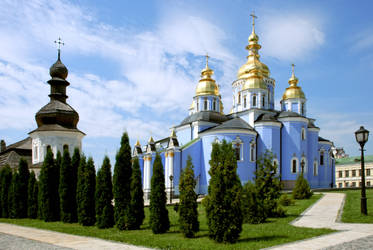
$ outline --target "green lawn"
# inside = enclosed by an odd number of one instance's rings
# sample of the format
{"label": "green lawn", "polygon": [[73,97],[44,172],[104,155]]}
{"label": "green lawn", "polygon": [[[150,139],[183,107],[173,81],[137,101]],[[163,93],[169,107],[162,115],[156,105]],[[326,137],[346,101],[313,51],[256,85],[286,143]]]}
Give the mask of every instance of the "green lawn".
{"label": "green lawn", "polygon": [[367,205],[368,215],[366,216],[361,214],[360,210],[361,190],[349,190],[343,192],[346,193],[346,198],[344,207],[342,215],[342,222],[355,223],[373,223],[373,189],[368,189],[366,190],[367,198]]}
{"label": "green lawn", "polygon": [[[148,227],[148,221],[146,220],[141,230],[129,231],[120,231],[114,228],[101,230],[94,227],[84,227],[77,224],[66,224],[59,222],[52,222],[46,223],[39,220],[25,219],[0,219],[0,222],[12,223],[20,225],[34,227],[67,233],[86,236],[96,237],[110,240],[126,242],[132,244],[158,248],[166,249],[258,249],[312,237],[332,232],[334,230],[324,229],[314,229],[294,227],[288,224],[297,217],[308,207],[320,198],[322,195],[315,195],[309,200],[296,201],[295,205],[288,207],[288,216],[285,218],[271,219],[266,223],[256,225],[244,224],[240,239],[236,244],[222,244],[216,243],[208,238],[208,230],[205,217],[205,209],[199,204],[199,209],[200,231],[194,239],[187,239],[183,237],[179,231],[176,212],[170,206],[169,212],[171,223],[171,228],[169,232],[161,235],[154,235]],[[148,210],[146,210],[146,217],[149,218]]]}

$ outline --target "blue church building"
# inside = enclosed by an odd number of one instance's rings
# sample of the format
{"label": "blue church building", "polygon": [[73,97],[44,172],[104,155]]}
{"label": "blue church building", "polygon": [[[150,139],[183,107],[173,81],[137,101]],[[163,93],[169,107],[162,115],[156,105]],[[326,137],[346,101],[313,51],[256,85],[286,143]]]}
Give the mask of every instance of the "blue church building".
{"label": "blue church building", "polygon": [[258,36],[255,32],[255,24],[253,19],[253,27],[246,47],[248,54],[246,63],[242,65],[238,71],[237,79],[232,82],[233,100],[233,106],[229,114],[223,114],[223,105],[218,85],[213,78],[214,71],[208,66],[208,57],[206,57],[206,66],[201,72],[201,78],[197,84],[196,91],[189,109],[189,115],[178,125],[171,128],[171,135],[166,138],[156,141],[151,137],[146,145],[141,146],[138,140],[134,147],[133,155],[139,158],[142,174],[145,199],[149,196],[153,162],[157,151],[161,156],[164,168],[166,188],[167,193],[178,193],[178,184],[181,171],[186,165],[187,157],[191,155],[197,180],[196,193],[201,194],[206,194],[210,177],[208,173],[210,167],[209,163],[212,147],[212,143],[224,140],[231,142],[236,153],[238,174],[243,184],[249,181],[253,181],[256,168],[256,160],[268,150],[273,153],[273,162],[277,167],[284,189],[292,189],[298,175],[302,172],[312,188],[325,188],[334,186],[335,163],[332,152],[333,143],[319,136],[320,129],[315,125],[315,119],[307,117],[307,100],[292,67],[292,74],[288,82],[289,86],[285,89],[281,102],[281,110],[275,110],[274,99],[275,79],[271,77],[269,67],[260,61],[259,51],[261,47]]}

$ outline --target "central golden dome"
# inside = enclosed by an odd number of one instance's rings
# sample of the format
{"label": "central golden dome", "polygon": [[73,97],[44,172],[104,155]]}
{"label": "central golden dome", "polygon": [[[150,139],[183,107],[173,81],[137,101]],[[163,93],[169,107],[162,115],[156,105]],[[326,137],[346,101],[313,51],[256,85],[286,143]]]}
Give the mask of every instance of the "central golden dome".
{"label": "central golden dome", "polygon": [[253,14],[253,27],[252,32],[249,37],[248,40],[249,44],[245,47],[249,51],[249,55],[247,58],[247,62],[243,65],[240,68],[237,75],[238,79],[244,79],[248,77],[251,71],[255,69],[261,72],[262,76],[265,77],[269,77],[270,73],[268,66],[263,63],[259,60],[260,56],[259,57],[258,51],[261,47],[261,45],[257,42],[259,42],[259,38],[257,34],[255,32],[255,24],[254,17],[255,17]]}
{"label": "central golden dome", "polygon": [[201,72],[201,79],[200,79],[196,89],[196,96],[209,95],[213,95],[218,96],[219,94],[219,89],[214,79],[210,78],[214,73],[214,71],[208,67],[208,56],[206,56],[206,66]]}
{"label": "central golden dome", "polygon": [[288,82],[290,86],[287,88],[286,89],[283,95],[282,99],[285,100],[294,98],[298,98],[305,99],[305,95],[301,88],[302,87],[297,86],[298,82],[298,78],[295,76],[294,71],[294,64],[292,64],[292,75]]}

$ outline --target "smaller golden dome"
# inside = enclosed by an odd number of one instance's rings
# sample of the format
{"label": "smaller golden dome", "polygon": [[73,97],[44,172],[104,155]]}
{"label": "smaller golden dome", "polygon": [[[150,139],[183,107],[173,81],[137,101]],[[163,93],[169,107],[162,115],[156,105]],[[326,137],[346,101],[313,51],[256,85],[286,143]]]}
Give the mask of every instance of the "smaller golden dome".
{"label": "smaller golden dome", "polygon": [[294,98],[298,98],[305,99],[305,95],[301,88],[302,87],[297,86],[298,82],[298,78],[295,76],[294,69],[295,64],[292,64],[292,75],[288,82],[290,86],[287,88],[286,89],[284,94],[283,95],[282,99],[285,100]]}
{"label": "smaller golden dome", "polygon": [[173,138],[176,137],[176,133],[174,127],[171,132],[170,138],[171,137]]}
{"label": "smaller golden dome", "polygon": [[149,138],[149,139],[148,143],[151,144],[149,143],[154,143],[154,140],[152,136]]}
{"label": "smaller golden dome", "polygon": [[141,146],[139,141],[138,139],[135,145],[136,146]]}
{"label": "smaller golden dome", "polygon": [[207,95],[214,95],[218,96],[219,94],[219,89],[214,79],[210,78],[214,73],[214,71],[208,67],[208,60],[209,56],[207,54],[206,57],[206,66],[201,72],[201,79],[200,79],[196,89],[196,96]]}

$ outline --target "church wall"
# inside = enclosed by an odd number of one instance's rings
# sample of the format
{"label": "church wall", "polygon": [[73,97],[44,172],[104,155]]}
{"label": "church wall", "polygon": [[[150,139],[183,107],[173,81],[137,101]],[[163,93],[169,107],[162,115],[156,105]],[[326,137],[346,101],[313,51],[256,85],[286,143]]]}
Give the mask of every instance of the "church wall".
{"label": "church wall", "polygon": [[[301,131],[302,127],[306,126],[306,122],[298,121],[283,121],[282,136],[282,157],[281,161],[282,165],[282,173],[281,171],[283,181],[289,181],[290,186],[293,185],[297,177],[300,172],[300,164],[302,157],[302,153],[306,154],[307,152],[304,148],[305,144],[301,142]],[[297,159],[297,166],[296,173],[292,173],[291,163],[293,158]]]}
{"label": "church wall", "polygon": [[318,157],[319,159],[318,152],[318,136],[319,132],[316,130],[312,131],[308,129],[307,136],[308,150],[307,154],[308,158],[308,163],[309,169],[308,173],[307,178],[311,187],[311,188],[315,188],[319,187],[319,177],[318,170],[316,177],[314,174],[313,165],[315,160],[317,163],[317,168],[319,168],[319,162]]}
{"label": "church wall", "polygon": [[179,166],[180,170],[185,168],[186,166],[187,161],[189,154],[192,158],[192,162],[194,167],[194,171],[195,177],[197,180],[197,188],[196,192],[199,194],[206,194],[207,192],[208,183],[206,180],[206,174],[204,170],[205,167],[204,162],[204,156],[202,148],[202,140],[199,140],[199,141],[184,149],[183,149],[181,154],[178,160],[177,166]]}
{"label": "church wall", "polygon": [[235,140],[238,135],[243,144],[242,145],[243,149],[242,151],[243,157],[242,161],[237,161],[237,172],[240,178],[241,183],[245,183],[249,180],[252,181],[254,177],[254,172],[256,168],[256,161],[250,161],[250,141],[256,140],[256,136],[251,134],[235,133],[220,133],[222,134],[207,135],[202,137],[203,145],[204,164],[205,168],[204,170],[206,177],[206,183],[208,184],[210,177],[208,173],[210,167],[209,162],[211,155],[212,148],[212,144],[216,139],[220,141],[224,139],[228,142]]}
{"label": "church wall", "polygon": [[324,165],[321,165],[320,160],[320,154],[318,158],[319,164],[319,170],[320,186],[323,187],[330,187],[330,183],[335,181],[332,180],[334,167],[332,161],[331,161],[329,153],[331,149],[331,145],[327,142],[319,142],[319,153],[321,152],[320,151],[324,150]]}
{"label": "church wall", "polygon": [[259,134],[257,144],[258,158],[262,155],[268,150],[272,152],[274,157],[280,160],[280,130],[280,126],[264,125],[259,125],[261,126],[256,126],[255,129],[258,133]]}

